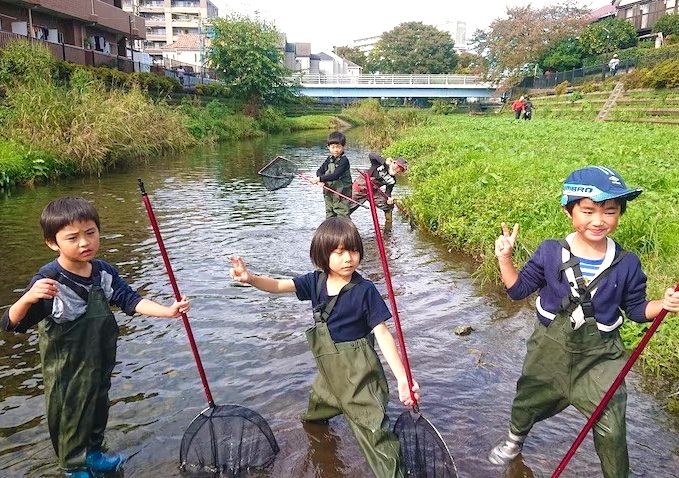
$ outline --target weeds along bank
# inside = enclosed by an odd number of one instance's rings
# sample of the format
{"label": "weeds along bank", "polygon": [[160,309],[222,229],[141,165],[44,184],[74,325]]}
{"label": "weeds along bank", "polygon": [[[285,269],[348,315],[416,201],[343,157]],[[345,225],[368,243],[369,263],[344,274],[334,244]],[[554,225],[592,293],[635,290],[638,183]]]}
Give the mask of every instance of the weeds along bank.
{"label": "weeds along bank", "polygon": [[107,68],[86,68],[58,61],[43,47],[25,42],[17,42],[0,51],[0,190],[16,183],[28,183],[64,175],[99,173],[119,163],[142,160],[170,152],[181,150],[198,143],[232,140],[297,129],[328,128],[332,126],[329,116],[288,118],[274,108],[263,108],[257,118],[241,115],[237,102],[226,99],[206,103],[189,98],[174,106],[168,103],[168,95],[181,89],[177,80],[146,73],[129,75]]}
{"label": "weeds along bank", "polygon": [[[665,288],[679,281],[679,167],[675,154],[679,149],[679,137],[672,126],[544,120],[516,122],[503,116],[487,117],[435,116],[423,125],[408,130],[386,150],[386,154],[403,156],[413,160],[409,175],[413,193],[408,199],[408,206],[418,220],[454,248],[475,255],[480,261],[480,277],[485,280],[499,280],[493,246],[502,221],[522,225],[514,260],[521,265],[544,238],[563,237],[570,231],[570,224],[559,205],[561,186],[568,173],[577,168],[588,165],[605,165],[617,169],[629,184],[643,188],[645,192],[630,205],[613,237],[626,248],[638,254],[649,278],[649,294],[657,298]],[[679,318],[670,318],[660,329],[643,355],[644,366],[654,374],[676,384],[679,379]],[[627,346],[632,347],[642,336],[644,328],[629,323],[623,333]]]}

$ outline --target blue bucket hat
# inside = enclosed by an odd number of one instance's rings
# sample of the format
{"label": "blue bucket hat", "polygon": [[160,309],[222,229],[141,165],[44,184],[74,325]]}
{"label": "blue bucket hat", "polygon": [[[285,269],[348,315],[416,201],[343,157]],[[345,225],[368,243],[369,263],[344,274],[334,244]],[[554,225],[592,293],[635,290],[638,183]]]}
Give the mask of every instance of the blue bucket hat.
{"label": "blue bucket hat", "polygon": [[609,168],[598,166],[589,166],[572,172],[564,182],[561,201],[561,205],[566,205],[571,202],[584,198],[588,198],[595,202],[602,202],[611,199],[618,199],[631,200],[640,195],[643,189],[633,188],[628,188],[620,175],[615,171]]}

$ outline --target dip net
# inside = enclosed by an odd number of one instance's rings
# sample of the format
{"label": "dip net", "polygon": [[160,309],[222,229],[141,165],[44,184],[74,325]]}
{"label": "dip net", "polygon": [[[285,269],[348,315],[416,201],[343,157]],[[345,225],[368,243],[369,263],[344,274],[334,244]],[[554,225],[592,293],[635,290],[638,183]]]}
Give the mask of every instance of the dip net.
{"label": "dip net", "polygon": [[281,156],[277,156],[260,170],[258,173],[262,178],[263,183],[266,188],[271,191],[283,188],[289,185],[294,178],[297,172],[297,165],[288,159]]}

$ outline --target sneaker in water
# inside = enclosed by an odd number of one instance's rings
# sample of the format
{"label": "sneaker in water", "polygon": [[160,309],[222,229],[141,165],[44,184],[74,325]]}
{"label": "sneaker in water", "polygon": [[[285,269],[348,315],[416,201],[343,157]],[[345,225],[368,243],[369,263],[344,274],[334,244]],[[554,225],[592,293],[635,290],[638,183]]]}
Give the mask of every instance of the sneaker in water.
{"label": "sneaker in water", "polygon": [[493,448],[489,454],[488,459],[492,464],[499,465],[503,465],[507,464],[520,454],[522,450],[523,444],[514,442],[509,440],[505,440]]}
{"label": "sneaker in water", "polygon": [[124,457],[119,454],[106,454],[98,450],[94,450],[87,453],[86,460],[86,464],[89,469],[94,472],[110,472],[118,469],[124,461]]}

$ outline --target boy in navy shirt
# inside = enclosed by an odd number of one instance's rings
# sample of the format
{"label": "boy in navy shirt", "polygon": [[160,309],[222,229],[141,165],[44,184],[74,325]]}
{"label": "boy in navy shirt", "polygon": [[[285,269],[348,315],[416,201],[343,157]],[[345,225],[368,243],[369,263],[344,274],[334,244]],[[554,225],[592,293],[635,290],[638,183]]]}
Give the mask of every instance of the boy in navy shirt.
{"label": "boy in navy shirt", "polygon": [[[587,417],[591,415],[623,366],[626,360],[618,329],[623,322],[622,311],[633,321],[642,322],[654,319],[663,308],[671,312],[679,312],[679,294],[668,288],[662,300],[646,300],[646,278],[636,254],[624,250],[609,237],[616,229],[629,201],[637,197],[642,190],[628,188],[618,173],[608,168],[592,166],[574,171],[565,181],[561,203],[575,230],[563,240],[550,239],[543,241],[521,271],[517,271],[512,262],[512,252],[518,233],[518,223],[510,234],[507,224],[502,224],[503,233],[495,242],[495,253],[498,258],[502,280],[510,297],[515,300],[522,299],[539,289],[536,301],[537,322],[535,331],[527,343],[527,351],[512,407],[509,437],[491,450],[489,460],[495,464],[506,464],[520,453],[527,435],[535,423],[548,418],[572,405]],[[629,475],[625,417],[627,395],[624,383],[617,391],[594,427],[594,441],[605,478],[623,478]]]}
{"label": "boy in navy shirt", "polygon": [[114,471],[123,463],[123,456],[116,454],[104,454],[102,449],[109,408],[108,392],[111,384],[111,374],[115,365],[116,345],[119,330],[109,304],[119,306],[127,315],[140,314],[162,317],[177,317],[190,308],[186,297],[168,307],[143,298],[128,286],[113,266],[102,260],[94,259],[100,245],[100,221],[96,209],[84,198],[63,197],[50,202],[42,212],[41,223],[46,245],[58,254],[57,259],[43,266],[31,281],[22,297],[5,312],[2,321],[3,330],[25,333],[31,325],[39,324],[39,344],[45,393],[47,422],[52,444],[67,478],[89,478],[95,473]]}

